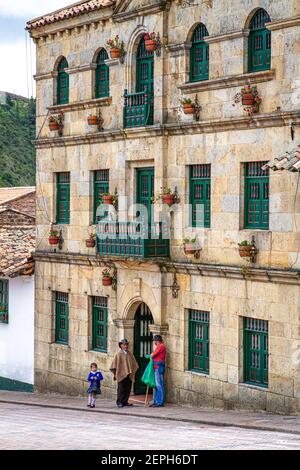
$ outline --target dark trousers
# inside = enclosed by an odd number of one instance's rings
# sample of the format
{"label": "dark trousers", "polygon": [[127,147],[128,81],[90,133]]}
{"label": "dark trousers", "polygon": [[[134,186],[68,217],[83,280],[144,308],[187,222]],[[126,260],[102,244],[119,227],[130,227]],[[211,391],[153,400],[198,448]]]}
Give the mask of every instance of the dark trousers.
{"label": "dark trousers", "polygon": [[117,397],[117,404],[126,405],[128,404],[128,400],[130,396],[132,384],[132,381],[129,375],[124,379],[118,383]]}

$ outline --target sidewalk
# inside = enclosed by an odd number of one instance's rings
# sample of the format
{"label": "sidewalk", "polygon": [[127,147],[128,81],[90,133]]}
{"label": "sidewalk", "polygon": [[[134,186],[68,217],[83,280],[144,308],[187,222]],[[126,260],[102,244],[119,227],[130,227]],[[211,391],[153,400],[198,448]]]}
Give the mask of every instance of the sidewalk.
{"label": "sidewalk", "polygon": [[264,431],[270,431],[287,433],[300,435],[300,416],[285,416],[245,411],[222,411],[216,410],[185,407],[171,404],[167,404],[165,408],[146,408],[144,405],[134,401],[134,407],[130,408],[117,409],[114,401],[99,398],[97,402],[97,408],[91,410],[86,407],[86,399],[81,397],[68,397],[55,394],[48,395],[0,391],[0,408],[2,403],[12,403],[18,405],[34,406],[59,409],[73,410],[91,413],[122,415],[127,415],[152,419],[167,420],[177,422],[184,422],[226,427],[235,427],[247,429],[254,429]]}

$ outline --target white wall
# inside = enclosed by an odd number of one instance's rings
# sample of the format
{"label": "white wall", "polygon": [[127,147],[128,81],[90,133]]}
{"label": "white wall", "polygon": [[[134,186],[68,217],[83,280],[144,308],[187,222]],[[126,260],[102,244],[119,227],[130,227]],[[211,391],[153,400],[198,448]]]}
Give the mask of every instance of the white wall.
{"label": "white wall", "polygon": [[9,324],[0,323],[0,377],[9,378],[30,384],[34,384],[34,276],[27,276],[23,277],[18,277],[14,279],[9,279]]}

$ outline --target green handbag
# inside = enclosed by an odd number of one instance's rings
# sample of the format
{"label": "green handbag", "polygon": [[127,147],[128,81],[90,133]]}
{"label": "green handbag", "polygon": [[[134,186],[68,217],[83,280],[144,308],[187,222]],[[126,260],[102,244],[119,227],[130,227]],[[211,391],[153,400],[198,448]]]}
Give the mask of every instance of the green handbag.
{"label": "green handbag", "polygon": [[150,388],[156,388],[155,373],[153,361],[151,358],[150,361],[148,365],[145,370],[141,380],[143,380],[141,381]]}

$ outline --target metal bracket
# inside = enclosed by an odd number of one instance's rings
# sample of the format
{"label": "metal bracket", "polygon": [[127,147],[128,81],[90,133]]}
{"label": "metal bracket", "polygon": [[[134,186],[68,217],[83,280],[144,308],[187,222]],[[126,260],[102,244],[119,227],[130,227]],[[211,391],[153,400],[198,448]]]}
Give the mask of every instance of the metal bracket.
{"label": "metal bracket", "polygon": [[170,286],[161,286],[164,288],[171,288],[172,293],[172,297],[175,299],[177,299],[179,294],[180,288],[180,287],[178,283],[176,273],[174,273],[174,277],[173,284]]}
{"label": "metal bracket", "polygon": [[157,57],[160,57],[161,56],[162,44],[160,37],[160,35],[161,34],[157,33],[156,40],[156,48],[155,52]]}
{"label": "metal bracket", "polygon": [[59,250],[62,250],[64,241],[62,234],[62,228],[60,224],[59,229],[59,241],[58,246]]}
{"label": "metal bracket", "polygon": [[199,101],[198,96],[198,94],[196,94],[195,100],[194,104],[195,102],[195,120],[198,122],[200,119],[200,112],[202,109],[202,108]]}
{"label": "metal bracket", "polygon": [[98,119],[98,121],[97,128],[99,132],[104,131],[104,126],[103,128],[104,121],[101,110],[99,110]]}

